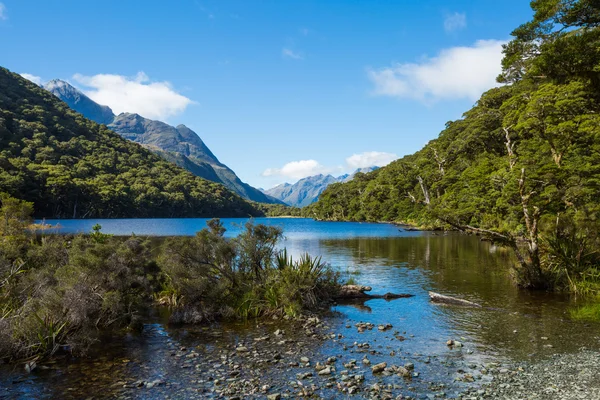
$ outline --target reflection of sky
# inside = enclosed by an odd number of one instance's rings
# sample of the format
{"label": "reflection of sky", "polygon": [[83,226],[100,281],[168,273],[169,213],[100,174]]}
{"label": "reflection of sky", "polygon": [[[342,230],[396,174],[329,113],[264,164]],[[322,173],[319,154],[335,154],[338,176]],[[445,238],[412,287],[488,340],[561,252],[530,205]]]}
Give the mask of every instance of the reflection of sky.
{"label": "reflection of sky", "polygon": [[[370,254],[361,248],[365,240],[376,244],[378,239],[370,237],[347,246],[341,245],[342,240],[315,240],[307,239],[286,241],[285,245],[290,253],[296,257],[304,252],[321,255],[335,270],[340,271],[345,278],[351,277],[360,284],[373,287],[372,293],[383,294],[388,292],[414,294],[412,298],[389,301],[374,299],[364,303],[370,310],[349,305],[339,305],[335,309],[342,312],[352,325],[359,321],[381,324],[391,323],[396,331],[405,332],[408,340],[402,342],[402,351],[423,352],[425,348],[439,352],[447,351],[446,341],[450,334],[449,315],[429,302],[428,295],[431,285],[428,271],[409,267],[406,261],[395,260],[376,254]],[[355,340],[360,342],[366,340],[366,335],[357,333],[354,327],[344,333],[351,343]],[[428,252],[429,247],[425,246],[424,251]],[[384,336],[392,337],[391,333]],[[410,339],[411,334],[416,336]],[[396,342],[393,348],[397,348]]]}
{"label": "reflection of sky", "polygon": [[[206,222],[210,219],[196,218],[174,218],[172,219],[107,219],[55,220],[35,221],[39,223],[44,222],[52,226],[59,225],[51,232],[68,233],[82,233],[91,232],[94,225],[101,224],[103,233],[119,235],[129,235],[133,233],[137,235],[168,236],[178,236],[193,235],[198,231],[206,227]],[[418,236],[424,234],[421,232],[410,232],[402,231],[396,226],[388,224],[342,222],[324,222],[301,218],[253,218],[254,223],[281,227],[287,239],[347,238],[358,237],[381,237]],[[249,218],[223,218],[222,221],[227,229],[226,235],[230,237],[238,235]]]}
{"label": "reflection of sky", "polygon": [[[288,253],[295,258],[306,252],[314,256],[318,255],[346,278],[352,277],[361,284],[372,286],[374,293],[411,293],[416,297],[388,302],[384,300],[371,300],[366,303],[370,310],[338,305],[337,309],[353,321],[365,320],[375,323],[391,323],[402,331],[415,335],[414,339],[405,342],[402,346],[418,352],[434,348],[442,354],[446,351],[445,341],[450,338],[462,338],[470,346],[494,352],[511,352],[519,357],[531,354],[545,354],[552,351],[543,347],[548,342],[541,342],[540,337],[554,337],[554,349],[572,349],[589,344],[597,326],[588,326],[568,320],[569,301],[555,295],[518,291],[511,283],[507,272],[513,261],[508,251],[479,241],[477,237],[456,234],[434,235],[424,232],[406,232],[391,224],[335,222],[318,222],[310,219],[256,218],[254,222],[283,227],[285,238],[279,246],[288,248]],[[89,232],[96,223],[102,225],[102,232],[121,235],[135,233],[139,235],[191,235],[206,226],[207,219],[114,219],[110,220],[75,220],[45,221],[50,224],[60,223],[60,233]],[[430,290],[475,301],[485,306],[483,310],[461,309],[430,304],[428,296]],[[229,237],[237,235],[249,219],[223,219]]]}
{"label": "reflection of sky", "polygon": [[[454,382],[460,368],[477,376],[477,370],[468,366],[482,364],[493,356],[522,359],[530,356],[575,351],[582,346],[597,348],[598,325],[577,323],[568,319],[569,299],[555,295],[519,291],[511,284],[507,271],[511,261],[510,252],[480,241],[477,237],[456,234],[438,235],[421,232],[405,232],[392,225],[384,224],[315,222],[307,219],[266,219],[257,218],[255,222],[281,226],[287,239],[279,243],[295,258],[306,252],[314,256],[319,255],[345,278],[351,277],[361,284],[373,286],[373,293],[410,293],[415,297],[392,300],[374,299],[361,303],[335,305],[340,316],[329,319],[328,324],[344,336],[338,341],[327,341],[316,351],[315,360],[324,360],[331,355],[342,356],[342,360],[357,359],[363,372],[370,373],[369,368],[361,365],[360,360],[365,354],[373,363],[386,361],[390,366],[413,362],[421,377],[410,383],[421,394],[430,381],[442,382],[447,385],[444,390],[450,394],[462,383]],[[188,378],[198,379],[193,370],[184,371],[170,353],[182,345],[198,349],[230,349],[240,340],[248,340],[247,335],[262,336],[267,323],[271,332],[281,322],[260,320],[225,332],[209,329],[203,326],[165,329],[162,324],[149,324],[142,335],[131,335],[104,344],[101,351],[135,361],[131,363],[96,363],[93,368],[77,368],[61,377],[34,375],[16,389],[21,398],[39,398],[54,385],[58,393],[78,379],[89,381],[88,374],[104,376],[107,382],[98,384],[113,385],[113,376],[127,376],[150,380],[162,377],[188,385]],[[101,223],[104,233],[150,235],[191,235],[205,226],[206,219],[138,219],[134,220],[61,220],[62,232],[87,232],[95,223]],[[427,296],[430,290],[475,301],[483,305],[483,309],[448,307],[432,304]],[[247,219],[223,219],[230,236],[236,236]],[[376,324],[372,331],[358,332],[354,324],[361,321]],[[461,349],[451,349],[445,344],[448,339],[460,340],[466,346]],[[371,344],[369,352],[361,353],[353,346],[354,342]],[[392,330],[378,332],[377,324],[393,324]],[[162,398],[161,392],[140,392],[149,398]],[[402,387],[407,387],[402,378],[389,377]],[[293,380],[295,371],[291,369],[285,379]],[[398,340],[397,335],[402,335],[406,340]]]}

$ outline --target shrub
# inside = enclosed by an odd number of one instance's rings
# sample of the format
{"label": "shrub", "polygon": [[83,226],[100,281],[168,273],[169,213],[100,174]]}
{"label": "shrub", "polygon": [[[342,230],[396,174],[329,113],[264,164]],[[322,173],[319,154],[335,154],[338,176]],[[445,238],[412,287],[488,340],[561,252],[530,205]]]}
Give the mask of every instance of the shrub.
{"label": "shrub", "polygon": [[26,230],[28,205],[4,198],[0,217],[5,218],[5,227],[0,236],[0,358],[25,358],[33,356],[51,356],[63,347],[75,352],[84,352],[95,340],[100,330],[139,326],[141,316],[156,300],[173,308],[171,321],[177,323],[201,323],[219,318],[251,318],[274,314],[296,315],[319,306],[335,292],[337,277],[321,259],[304,255],[296,262],[286,252],[277,252],[275,247],[282,234],[281,229],[248,223],[244,232],[237,239],[224,238],[225,229],[219,220],[210,220],[207,227],[192,237],[169,238],[162,242],[162,246],[135,236],[124,238],[103,234],[99,225],[88,235],[66,236],[56,235],[38,236]]}
{"label": "shrub", "polygon": [[285,314],[295,317],[304,310],[312,310],[331,298],[338,285],[338,277],[321,259],[303,255],[297,262],[288,256],[286,250],[276,251],[276,244],[283,234],[279,228],[247,223],[244,232],[234,239],[224,238],[225,229],[219,220],[210,220],[207,227],[192,238],[169,238],[165,243],[160,261],[160,265],[165,274],[163,293],[178,301],[162,302],[175,307],[170,321],[179,323],[204,321],[222,317],[236,317],[244,319],[274,314]]}

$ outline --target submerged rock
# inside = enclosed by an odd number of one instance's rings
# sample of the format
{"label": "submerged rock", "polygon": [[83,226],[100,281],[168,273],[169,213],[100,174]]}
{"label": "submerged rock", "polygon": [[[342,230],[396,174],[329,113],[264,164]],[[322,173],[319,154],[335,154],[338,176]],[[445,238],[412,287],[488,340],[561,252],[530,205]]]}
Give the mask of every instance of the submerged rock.
{"label": "submerged rock", "polygon": [[372,373],[380,373],[384,371],[387,366],[387,363],[385,362],[381,362],[383,363],[376,364],[371,367]]}
{"label": "submerged rock", "polygon": [[332,371],[332,368],[330,367],[326,367],[318,372],[318,375],[322,375],[320,376],[327,375],[331,375]]}

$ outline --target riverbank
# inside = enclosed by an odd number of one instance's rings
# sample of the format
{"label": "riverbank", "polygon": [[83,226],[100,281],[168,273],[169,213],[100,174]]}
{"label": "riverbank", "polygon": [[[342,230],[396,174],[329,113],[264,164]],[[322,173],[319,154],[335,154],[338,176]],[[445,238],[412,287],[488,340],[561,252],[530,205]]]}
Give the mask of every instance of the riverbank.
{"label": "riverbank", "polygon": [[484,385],[480,388],[471,388],[460,395],[464,399],[477,399],[486,398],[511,400],[522,399],[534,400],[551,399],[569,400],[582,399],[600,399],[600,378],[597,373],[600,368],[600,353],[583,348],[580,352],[573,354],[556,354],[548,359],[531,363],[518,363],[503,367],[493,366],[489,372],[493,379],[490,383]]}
{"label": "riverbank", "polygon": [[394,319],[371,323],[349,319],[337,311],[293,319],[279,318],[241,323],[207,326],[169,327],[160,322],[145,324],[141,333],[114,340],[105,337],[102,344],[94,347],[88,357],[56,360],[39,364],[30,374],[21,367],[9,371],[8,366],[0,367],[0,398],[49,398],[80,399],[95,393],[94,398],[152,399],[175,398],[203,399],[218,398],[233,400],[248,399],[324,398],[329,399],[432,399],[449,398],[472,399],[597,399],[600,394],[600,380],[594,376],[600,365],[599,354],[588,350],[556,355],[549,353],[529,362],[510,362],[502,355],[484,356],[470,341],[448,347],[442,337],[439,343],[446,349],[440,352],[435,344],[426,352],[409,351],[411,344],[423,339],[423,335],[414,329],[400,330]]}

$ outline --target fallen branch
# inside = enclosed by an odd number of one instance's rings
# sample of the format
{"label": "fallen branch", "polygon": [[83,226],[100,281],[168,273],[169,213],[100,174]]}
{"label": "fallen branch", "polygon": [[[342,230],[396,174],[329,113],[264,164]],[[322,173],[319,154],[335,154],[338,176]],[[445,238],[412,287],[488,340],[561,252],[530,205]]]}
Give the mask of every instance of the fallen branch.
{"label": "fallen branch", "polygon": [[476,303],[466,300],[452,297],[429,291],[429,296],[432,302],[446,304],[458,305],[470,307],[482,308],[482,306]]}
{"label": "fallen branch", "polygon": [[355,285],[345,285],[340,288],[339,294],[335,297],[338,299],[367,299],[382,298],[388,300],[400,298],[405,298],[412,297],[415,295],[409,294],[403,294],[387,293],[383,295],[370,294],[366,293],[372,290],[371,286]]}

